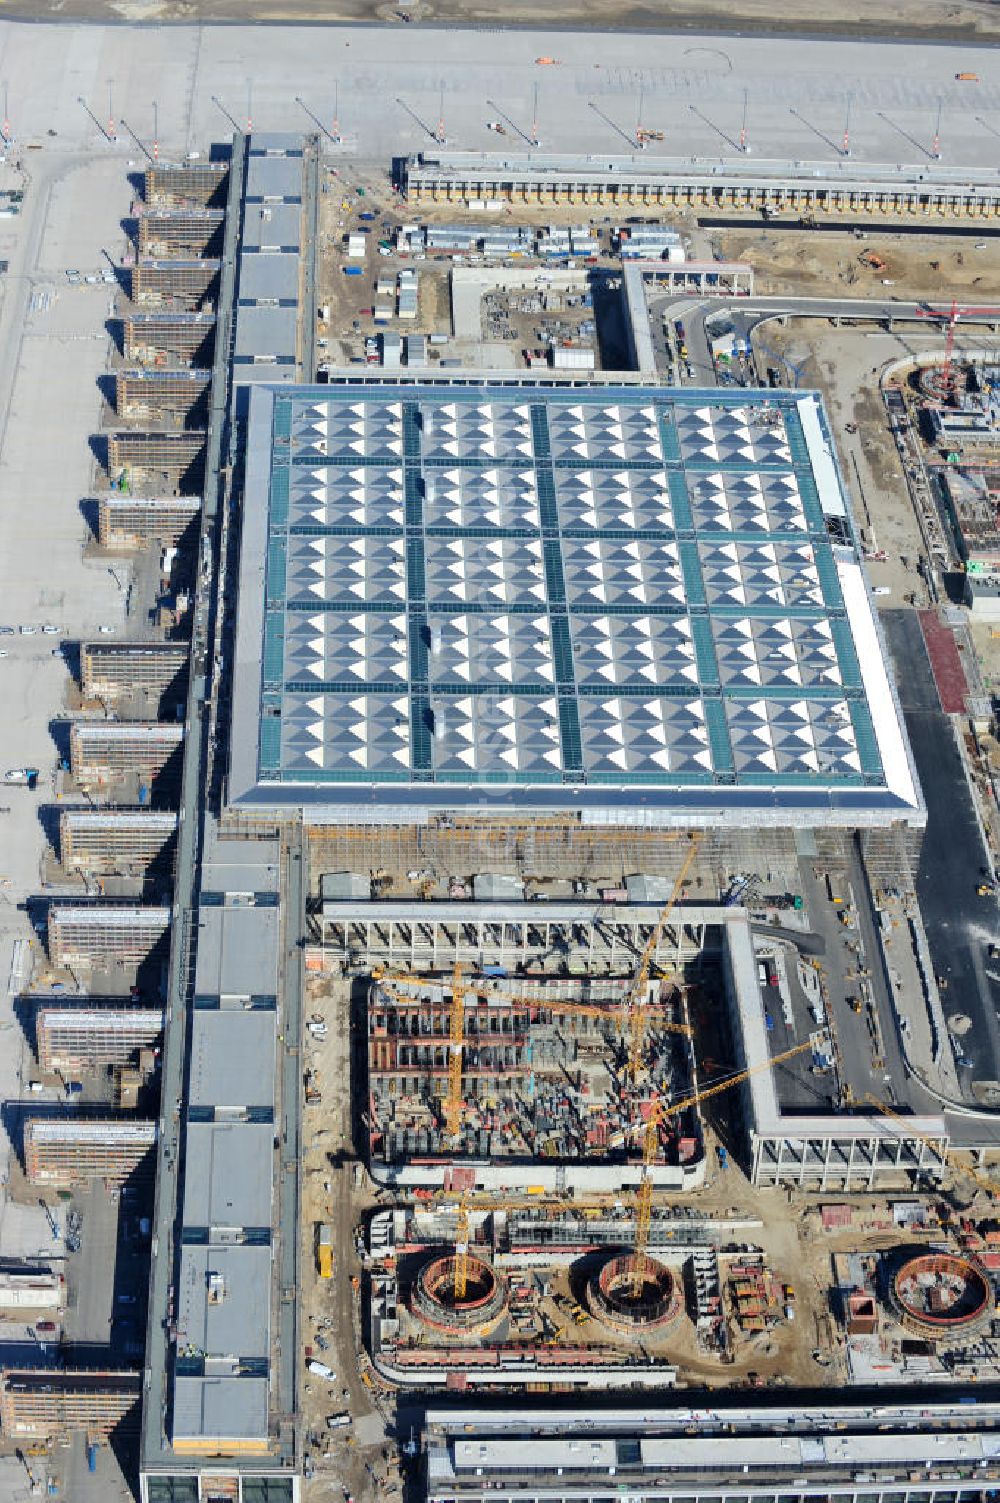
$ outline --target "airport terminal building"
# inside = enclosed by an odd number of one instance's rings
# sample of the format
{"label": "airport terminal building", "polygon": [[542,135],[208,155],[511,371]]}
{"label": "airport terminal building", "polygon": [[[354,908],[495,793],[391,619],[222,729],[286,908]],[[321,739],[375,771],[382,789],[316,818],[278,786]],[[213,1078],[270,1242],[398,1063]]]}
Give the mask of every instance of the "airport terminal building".
{"label": "airport terminal building", "polygon": [[924,810],[822,403],[815,394],[511,383],[461,378],[445,382],[354,382],[322,387],[259,386],[251,393],[228,788],[231,807],[277,813],[303,808],[307,822],[421,823],[444,809],[487,815],[555,813],[592,826],[922,828]]}

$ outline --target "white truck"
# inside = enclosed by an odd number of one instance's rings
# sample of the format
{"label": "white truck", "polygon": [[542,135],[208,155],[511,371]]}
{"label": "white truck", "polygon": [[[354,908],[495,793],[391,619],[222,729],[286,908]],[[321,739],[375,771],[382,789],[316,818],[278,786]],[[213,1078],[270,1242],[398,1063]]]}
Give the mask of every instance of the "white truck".
{"label": "white truck", "polygon": [[308,1371],[331,1382],[336,1380],[336,1373],[325,1364],[317,1360],[313,1359],[307,1362]]}

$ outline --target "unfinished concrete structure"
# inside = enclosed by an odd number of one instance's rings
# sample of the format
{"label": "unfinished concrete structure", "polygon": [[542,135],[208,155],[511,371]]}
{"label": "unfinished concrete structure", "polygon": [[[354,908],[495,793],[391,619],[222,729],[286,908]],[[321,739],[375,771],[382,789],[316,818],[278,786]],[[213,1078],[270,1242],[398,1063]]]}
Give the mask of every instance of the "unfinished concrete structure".
{"label": "unfinished concrete structure", "polygon": [[[949,1135],[942,1115],[889,1120],[876,1114],[844,1110],[833,1090],[835,1078],[826,1056],[824,1028],[817,1024],[817,1042],[800,1067],[811,1082],[811,1097],[829,1096],[828,1109],[805,1111],[785,1097],[799,1078],[790,1065],[768,1069],[772,1052],[759,985],[753,935],[745,909],[683,904],[662,928],[652,959],[669,974],[699,975],[706,964],[718,966],[735,1061],[753,1073],[732,1095],[746,1137],[748,1170],[754,1183],[861,1191],[944,1176]],[[397,1085],[383,1097],[387,1113],[407,1116],[412,1044],[441,1051],[437,1069],[443,1083],[447,1042],[444,997],[455,961],[475,971],[499,966],[510,977],[496,984],[500,991],[521,991],[519,972],[532,970],[546,954],[564,957],[570,976],[628,976],[655,926],[660,904],[605,904],[591,900],[546,902],[366,903],[323,903],[321,965],[362,973],[378,967],[437,974],[428,977],[428,1023],[415,1025],[413,1044],[402,1021],[397,1026],[402,1055],[386,1055],[398,1061]],[[372,1164],[375,1175],[431,1176],[425,1181],[439,1183],[433,1138],[421,1133],[428,1123],[405,1126],[401,1140],[402,1162],[385,1166],[386,1144],[381,1122]],[[579,1164],[570,1172],[593,1189],[636,1184],[641,1167],[627,1163],[610,1166]],[[511,1182],[516,1165],[483,1162],[490,1137],[476,1138],[475,1180],[485,1187]],[[379,1102],[380,1032],[388,1039],[388,1017],[379,1011],[377,988],[370,1017],[370,1048],[375,1067],[374,1100]],[[540,1162],[523,1182],[565,1184],[567,1171]],[[515,1037],[512,1013],[510,1039],[498,1033],[496,1042],[506,1048]],[[406,1162],[412,1154],[422,1162],[411,1167]],[[479,1104],[469,1120],[478,1124]],[[818,1080],[831,1082],[820,1094]],[[471,1100],[471,1079],[463,1084]]]}
{"label": "unfinished concrete structure", "polygon": [[181,723],[101,720],[74,721],[70,730],[70,764],[73,777],[82,782],[102,782],[129,773],[151,778],[163,774],[170,764],[178,760],[184,737],[184,729]]}
{"label": "unfinished concrete structure", "polygon": [[48,948],[52,965],[59,967],[112,967],[118,965],[138,965],[160,950],[169,935],[172,911],[167,907],[133,905],[126,903],[115,905],[56,903],[50,907],[48,917]]}
{"label": "unfinished concrete structure", "polygon": [[892,1275],[888,1291],[889,1305],[896,1318],[908,1332],[930,1342],[957,1345],[970,1341],[988,1329],[995,1316],[996,1302],[994,1288],[987,1272],[973,1259],[946,1252],[916,1254],[905,1259]]}
{"label": "unfinished concrete structure", "polygon": [[164,260],[140,260],[131,268],[130,289],[132,303],[142,307],[186,308],[190,311],[197,311],[214,302],[217,297],[221,263],[216,259],[192,260],[168,259]]}
{"label": "unfinished concrete structure", "polygon": [[45,998],[36,1003],[35,1020],[37,1054],[41,1070],[75,1079],[104,1065],[133,1063],[142,1050],[156,1048],[161,1041],[164,1019],[163,1008],[134,1005],[125,1007],[111,1003],[96,1005],[90,997],[69,1005],[63,999]]}
{"label": "unfinished concrete structure", "polygon": [[142,364],[154,365],[165,356],[174,356],[192,366],[210,362],[215,328],[215,316],[207,312],[172,312],[128,313],[124,320],[124,355],[126,360],[134,360]]}
{"label": "unfinished concrete structure", "polygon": [[[696,1073],[681,994],[650,985],[640,1081],[629,1078],[624,1062],[629,1052],[629,1018],[624,1008],[627,980],[578,984],[553,978],[470,985],[462,1004],[461,1110],[457,1123],[445,1126],[454,1035],[450,1030],[452,988],[448,978],[428,976],[423,984],[393,981],[390,977],[371,986],[368,1005],[368,1106],[370,1169],[377,1181],[400,1185],[443,1184],[457,1164],[477,1183],[597,1190],[607,1182],[609,1145],[641,1117],[655,1092],[679,1099],[693,1089]],[[656,1183],[672,1189],[695,1188],[705,1176],[698,1114],[692,1109],[663,1123],[652,1173]],[[635,1154],[615,1154],[617,1183],[634,1185],[640,1172]]]}
{"label": "unfinished concrete structure", "polygon": [[229,162],[225,161],[170,163],[156,161],[146,168],[144,183],[144,198],[148,206],[176,208],[194,207],[224,209],[228,198],[229,186]]}
{"label": "unfinished concrete structure", "polygon": [[176,837],[177,817],[174,813],[121,809],[105,811],[65,808],[60,812],[59,831],[60,862],[68,870],[76,870],[92,874],[135,873],[144,871],[154,864],[162,867],[169,862],[171,849]]}
{"label": "unfinished concrete structure", "polygon": [[121,696],[142,693],[160,696],[177,687],[188,666],[188,648],[185,643],[165,642],[102,642],[82,643],[80,650],[82,688],[85,696],[114,701]]}
{"label": "unfinished concrete structure", "polygon": [[172,212],[153,209],[141,214],[138,220],[137,241],[139,257],[147,259],[161,259],[175,255],[182,258],[217,259],[222,247],[226,216],[224,210],[179,210]]}
{"label": "unfinished concrete structure", "polygon": [[683,1291],[677,1278],[659,1261],[644,1255],[639,1259],[630,1253],[611,1256],[593,1273],[587,1285],[588,1306],[594,1317],[619,1335],[639,1337],[665,1329],[677,1319],[683,1307]]}
{"label": "unfinished concrete structure", "polygon": [[110,1187],[119,1187],[138,1171],[152,1172],[152,1152],[157,1140],[157,1124],[151,1121],[108,1118],[96,1118],[65,1120],[56,1118],[28,1118],[24,1125],[24,1155],[26,1176],[30,1184],[43,1188],[70,1190],[86,1186],[94,1180],[100,1180]]}
{"label": "unfinished concrete structure", "polygon": [[196,528],[201,509],[201,498],[196,496],[143,497],[115,492],[99,497],[98,508],[99,543],[110,551],[134,552],[156,543],[168,546],[179,546],[191,537]]}
{"label": "unfinished concrete structure", "polygon": [[964,170],[959,177],[944,164],[924,165],[921,169],[854,163],[758,162],[752,159],[700,165],[690,161],[648,156],[578,156],[534,151],[518,157],[437,149],[421,152],[405,161],[404,183],[407,199],[414,204],[454,204],[488,200],[524,205],[575,204],[657,211],[670,208],[771,215],[807,213],[817,217],[899,216],[926,219],[991,219],[1000,214],[1000,191],[989,171]]}
{"label": "unfinished concrete structure", "polygon": [[72,1431],[83,1431],[94,1437],[108,1437],[124,1424],[134,1424],[138,1418],[141,1389],[141,1373],[127,1370],[82,1370],[43,1368],[5,1368],[0,1373],[0,1427],[5,1437],[14,1442],[51,1441]]}

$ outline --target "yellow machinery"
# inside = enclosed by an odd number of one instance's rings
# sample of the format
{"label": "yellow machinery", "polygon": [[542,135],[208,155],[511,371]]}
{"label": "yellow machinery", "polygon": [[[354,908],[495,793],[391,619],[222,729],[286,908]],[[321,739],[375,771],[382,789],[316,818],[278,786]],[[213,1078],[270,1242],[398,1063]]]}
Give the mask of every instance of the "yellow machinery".
{"label": "yellow machinery", "polygon": [[323,1279],[332,1279],[333,1267],[332,1234],[330,1225],[324,1224],[320,1226],[317,1247],[317,1259],[319,1276]]}
{"label": "yellow machinery", "polygon": [[[453,1136],[459,1131],[461,1115],[462,1072],[465,1024],[465,996],[469,994],[499,1001],[539,1008],[555,1013],[608,1018],[610,1009],[591,1004],[573,1003],[525,994],[514,994],[465,982],[460,963],[456,962],[452,971],[448,1067],[448,1089],[444,1109],[446,1130]],[[432,983],[429,977],[405,973],[389,972],[380,968],[373,971],[373,978],[390,993],[397,986],[413,986],[424,988]],[[658,1025],[666,1030],[691,1036],[690,1025],[663,1019]]]}
{"label": "yellow machinery", "polygon": [[758,1073],[772,1068],[780,1063],[813,1047],[813,1037],[758,1064],[708,1086],[676,1102],[664,1105],[662,1096],[654,1098],[645,1126],[643,1142],[643,1177],[637,1193],[633,1272],[632,1277],[634,1297],[639,1298],[644,1281],[652,1210],[653,1185],[650,1171],[657,1158],[659,1143],[659,1126],[664,1119],[679,1114],[689,1107],[726,1091]]}
{"label": "yellow machinery", "polygon": [[958,1158],[954,1152],[937,1141],[914,1129],[909,1119],[869,1093],[864,1100],[885,1116],[897,1123],[908,1137],[914,1137],[931,1149],[941,1162],[947,1165],[957,1173],[964,1175],[993,1198],[1000,1199],[1000,1185],[963,1160]]}
{"label": "yellow machinery", "polygon": [[643,950],[625,1002],[630,1034],[629,1061],[629,1073],[634,1082],[641,1070],[645,1025],[646,995],[653,959],[664,928],[681,895],[690,869],[698,850],[699,836],[692,833],[688,850],[669,899],[662,909]]}
{"label": "yellow machinery", "polygon": [[[662,1097],[655,1098],[643,1130],[643,1177],[636,1194],[636,1218],[634,1243],[635,1263],[633,1286],[638,1297],[644,1280],[652,1210],[653,1183],[650,1172],[656,1160],[659,1140],[659,1126],[662,1121],[706,1100],[723,1093],[752,1077],[814,1047],[815,1033],[806,1042],[800,1043],[748,1069],[742,1070],[672,1103],[664,1103]],[[469,1241],[469,1210],[511,1210],[528,1206],[550,1206],[556,1197],[541,1195],[524,1200],[481,1198],[468,1191],[459,1202],[455,1265],[455,1298],[463,1298],[467,1284]],[[567,1202],[574,1210],[583,1210],[588,1206],[603,1207],[608,1197],[591,1197]]]}

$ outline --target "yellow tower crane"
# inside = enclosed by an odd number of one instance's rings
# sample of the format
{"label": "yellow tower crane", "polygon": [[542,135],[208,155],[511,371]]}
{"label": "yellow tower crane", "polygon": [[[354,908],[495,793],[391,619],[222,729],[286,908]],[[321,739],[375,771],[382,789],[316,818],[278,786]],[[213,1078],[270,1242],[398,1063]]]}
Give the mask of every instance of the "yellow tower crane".
{"label": "yellow tower crane", "polygon": [[689,836],[689,846],[669,899],[661,910],[642,952],[625,1001],[630,1041],[628,1067],[630,1077],[635,1081],[641,1069],[647,1001],[646,994],[655,954],[663,931],[682,893],[691,867],[697,854],[700,838],[696,832]]}
{"label": "yellow tower crane", "polygon": [[1000,1199],[1000,1185],[957,1156],[954,1151],[940,1142],[915,1129],[909,1119],[871,1094],[867,1094],[864,1100],[884,1115],[899,1125],[906,1136],[915,1138],[926,1146],[944,1163],[957,1173],[964,1175],[994,1199]]}
{"label": "yellow tower crane", "polygon": [[[456,962],[453,968],[451,984],[452,992],[449,1016],[448,1088],[444,1108],[446,1130],[453,1136],[458,1132],[461,1120],[461,1098],[465,1027],[465,997],[470,994],[492,1000],[546,1010],[554,1013],[611,1019],[612,1009],[594,1004],[575,1003],[526,994],[509,993],[464,981],[460,963]],[[410,986],[424,988],[434,984],[431,978],[403,972],[392,972],[376,967],[372,976],[384,990],[393,993],[396,987]],[[662,1019],[657,1024],[665,1030],[691,1036],[692,1030],[688,1024]]]}
{"label": "yellow tower crane", "polygon": [[814,1047],[815,1033],[809,1039],[749,1068],[716,1082],[673,1103],[665,1103],[661,1095],[653,1099],[643,1134],[643,1174],[637,1193],[632,1285],[633,1297],[638,1299],[641,1294],[646,1272],[646,1261],[652,1213],[653,1184],[651,1174],[659,1149],[659,1128],[661,1122],[732,1088],[748,1079]]}
{"label": "yellow tower crane", "polygon": [[[652,1212],[653,1181],[650,1175],[658,1153],[659,1126],[662,1121],[706,1100],[721,1094],[751,1078],[815,1047],[819,1031],[808,1039],[764,1061],[719,1080],[673,1103],[665,1103],[662,1097],[655,1097],[643,1131],[643,1176],[636,1194],[636,1216],[634,1242],[633,1296],[639,1298],[644,1281]],[[542,1195],[523,1201],[482,1199],[467,1191],[459,1203],[456,1242],[454,1289],[456,1300],[464,1298],[467,1285],[469,1245],[469,1209],[508,1209],[550,1205],[554,1197]],[[567,1205],[576,1209],[604,1204],[603,1198],[574,1200]],[[626,1135],[615,1134],[612,1142]]]}

